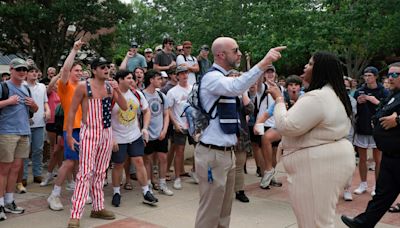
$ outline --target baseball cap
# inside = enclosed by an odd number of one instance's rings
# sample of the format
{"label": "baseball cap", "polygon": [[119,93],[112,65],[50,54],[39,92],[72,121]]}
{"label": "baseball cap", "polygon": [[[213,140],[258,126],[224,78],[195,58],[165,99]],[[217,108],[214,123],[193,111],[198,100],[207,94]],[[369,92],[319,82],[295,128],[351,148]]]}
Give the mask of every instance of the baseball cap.
{"label": "baseball cap", "polygon": [[14,58],[12,61],[11,59],[10,66],[11,67],[14,69],[23,67],[28,68],[28,66],[25,60],[24,60],[20,58]]}
{"label": "baseball cap", "polygon": [[275,67],[271,64],[271,65],[268,66],[266,70],[266,71],[271,70],[273,70],[275,73],[276,71]]}
{"label": "baseball cap", "polygon": [[138,48],[138,43],[134,41],[132,42],[131,43],[131,48]]}
{"label": "baseball cap", "polygon": [[202,45],[201,48],[201,50],[209,51],[209,46],[207,45]]}
{"label": "baseball cap", "polygon": [[158,51],[162,50],[162,45],[157,45],[159,46],[156,46],[155,50]]}
{"label": "baseball cap", "polygon": [[188,70],[188,68],[184,66],[178,66],[176,70],[176,74],[178,74],[182,72],[187,72]]}
{"label": "baseball cap", "polygon": [[168,76],[166,72],[165,71],[161,71],[160,73],[162,77],[167,78]]}
{"label": "baseball cap", "polygon": [[188,46],[192,46],[192,43],[189,41],[184,41],[182,45],[184,46],[182,47]]}
{"label": "baseball cap", "polygon": [[367,73],[371,73],[375,75],[375,76],[378,75],[378,69],[372,66],[369,66],[364,69],[364,74]]}
{"label": "baseball cap", "polygon": [[146,48],[144,52],[147,53],[152,53],[154,51],[150,48]]}
{"label": "baseball cap", "polygon": [[91,66],[92,69],[95,69],[96,67],[108,64],[112,63],[111,62],[106,60],[104,57],[100,57],[96,58],[92,61]]}

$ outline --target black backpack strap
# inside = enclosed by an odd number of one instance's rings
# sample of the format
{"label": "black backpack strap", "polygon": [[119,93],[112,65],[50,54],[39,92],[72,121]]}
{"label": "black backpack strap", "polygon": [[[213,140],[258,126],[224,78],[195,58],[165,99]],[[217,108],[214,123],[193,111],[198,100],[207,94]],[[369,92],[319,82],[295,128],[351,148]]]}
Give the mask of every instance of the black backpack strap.
{"label": "black backpack strap", "polygon": [[161,92],[157,90],[156,91],[158,94],[162,102],[161,103],[163,106],[164,104],[164,100],[162,92]]}
{"label": "black backpack strap", "polygon": [[30,88],[26,85],[24,85],[28,92],[29,97],[32,97]]}

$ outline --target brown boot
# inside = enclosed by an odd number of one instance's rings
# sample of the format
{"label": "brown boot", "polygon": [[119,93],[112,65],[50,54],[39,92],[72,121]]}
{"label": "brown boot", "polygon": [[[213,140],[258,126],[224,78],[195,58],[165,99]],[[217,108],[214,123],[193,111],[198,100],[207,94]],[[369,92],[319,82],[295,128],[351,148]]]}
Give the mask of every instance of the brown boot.
{"label": "brown boot", "polygon": [[80,224],[79,219],[75,219],[71,218],[69,221],[68,226],[68,228],[79,228],[80,226]]}
{"label": "brown boot", "polygon": [[99,211],[91,211],[91,213],[90,217],[95,218],[103,219],[107,220],[111,220],[115,219],[115,214],[112,212],[105,209],[103,209]]}

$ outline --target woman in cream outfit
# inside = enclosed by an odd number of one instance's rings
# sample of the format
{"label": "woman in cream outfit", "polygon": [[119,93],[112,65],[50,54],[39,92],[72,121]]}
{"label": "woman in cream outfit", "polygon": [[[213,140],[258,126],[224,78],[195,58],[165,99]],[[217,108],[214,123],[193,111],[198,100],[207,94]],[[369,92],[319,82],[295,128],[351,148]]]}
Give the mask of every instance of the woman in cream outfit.
{"label": "woman in cream outfit", "polygon": [[290,110],[286,109],[283,97],[274,83],[269,83],[269,91],[276,101],[274,113],[277,129],[282,134],[283,164],[288,176],[290,200],[300,228],[309,228],[318,227],[325,228],[334,227],[335,210],[339,195],[355,168],[355,159],[352,145],[346,138],[351,126],[350,116],[352,112],[351,105],[346,92],[343,81],[343,73],[339,60],[332,53],[318,52],[313,55],[304,70],[304,79],[309,85],[308,91],[295,104]]}

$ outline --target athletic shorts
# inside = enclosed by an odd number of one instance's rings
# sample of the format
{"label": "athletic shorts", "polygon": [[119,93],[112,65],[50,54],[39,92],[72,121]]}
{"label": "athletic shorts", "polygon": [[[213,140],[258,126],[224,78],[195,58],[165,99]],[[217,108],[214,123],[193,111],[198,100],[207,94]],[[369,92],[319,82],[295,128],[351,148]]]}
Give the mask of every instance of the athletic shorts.
{"label": "athletic shorts", "polygon": [[[74,151],[70,148],[69,147],[67,141],[66,131],[63,131],[64,143],[64,158],[67,160],[79,160],[79,151]],[[73,129],[72,136],[77,142],[80,142],[80,129]],[[77,149],[79,148],[77,147],[76,147]]]}
{"label": "athletic shorts", "polygon": [[[256,143],[260,148],[262,146],[261,139],[262,138],[261,135],[255,135],[253,129],[254,126],[249,126],[249,132],[250,140],[252,143]],[[279,141],[272,142],[272,147],[278,147],[279,144],[281,140],[277,140]],[[264,126],[264,132],[265,132],[272,127],[268,127]]]}
{"label": "athletic shorts", "polygon": [[116,152],[112,152],[112,162],[119,164],[123,163],[126,158],[127,153],[129,157],[142,157],[144,154],[144,142],[141,136],[138,139],[130,143],[122,144],[118,144],[119,150]]}
{"label": "athletic shorts", "polygon": [[354,137],[354,140],[353,144],[358,147],[366,149],[371,148],[369,149],[374,149],[378,147],[376,145],[374,139],[372,135],[361,135],[356,133]]}
{"label": "athletic shorts", "polygon": [[23,136],[19,135],[11,135],[7,134],[5,135],[0,135],[0,162],[5,163],[9,163],[13,162],[16,158],[20,159],[24,158],[28,158],[30,150],[30,142],[28,134]]}
{"label": "athletic shorts", "polygon": [[171,141],[173,144],[180,145],[186,145],[186,138],[187,138],[190,145],[195,145],[196,143],[192,137],[188,134],[188,130],[184,130],[183,134],[182,132],[180,132],[174,131],[173,137],[172,137]]}
{"label": "athletic shorts", "polygon": [[168,140],[169,139],[165,138],[164,139],[160,141],[161,140],[152,140],[147,143],[145,148],[144,153],[147,155],[149,155],[156,152],[167,153],[168,151]]}

